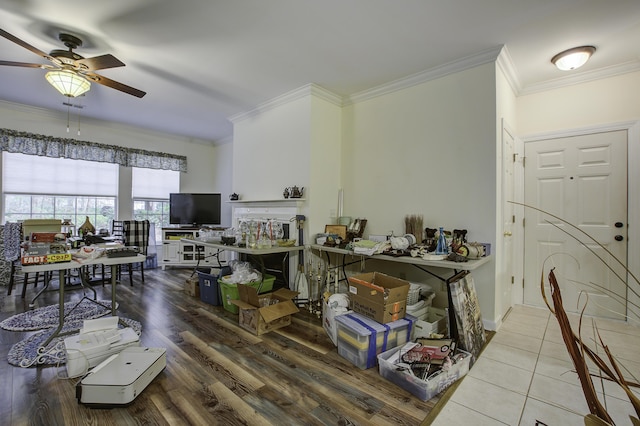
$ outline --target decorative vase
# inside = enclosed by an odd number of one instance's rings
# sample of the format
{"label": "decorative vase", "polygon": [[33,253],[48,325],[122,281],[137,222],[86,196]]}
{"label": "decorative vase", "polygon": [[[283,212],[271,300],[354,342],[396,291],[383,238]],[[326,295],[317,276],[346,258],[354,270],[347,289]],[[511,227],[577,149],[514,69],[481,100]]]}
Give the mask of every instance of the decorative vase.
{"label": "decorative vase", "polygon": [[90,221],[89,216],[86,216],[85,222],[80,226],[78,230],[80,236],[80,231],[82,236],[84,236],[90,233],[91,234],[95,234],[95,229],[94,225],[92,225]]}
{"label": "decorative vase", "polygon": [[442,226],[439,229],[439,235],[435,253],[438,254],[449,254],[446,237]]}

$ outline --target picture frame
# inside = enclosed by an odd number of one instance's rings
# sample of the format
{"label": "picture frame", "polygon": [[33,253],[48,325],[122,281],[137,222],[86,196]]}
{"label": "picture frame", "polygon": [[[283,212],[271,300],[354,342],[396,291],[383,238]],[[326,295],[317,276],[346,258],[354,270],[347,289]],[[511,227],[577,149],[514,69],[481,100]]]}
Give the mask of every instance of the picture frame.
{"label": "picture frame", "polygon": [[325,225],[325,233],[328,234],[335,234],[337,235],[344,240],[347,236],[347,226],[345,225]]}

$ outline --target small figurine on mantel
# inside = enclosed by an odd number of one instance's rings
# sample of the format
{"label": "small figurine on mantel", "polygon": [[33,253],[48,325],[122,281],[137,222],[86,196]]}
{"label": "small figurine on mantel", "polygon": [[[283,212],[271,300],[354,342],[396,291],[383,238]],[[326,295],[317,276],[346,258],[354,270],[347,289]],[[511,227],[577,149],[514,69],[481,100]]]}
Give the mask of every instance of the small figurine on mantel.
{"label": "small figurine on mantel", "polygon": [[292,188],[291,186],[290,194],[291,198],[302,198],[304,189],[304,187],[298,188],[297,186],[293,186]]}

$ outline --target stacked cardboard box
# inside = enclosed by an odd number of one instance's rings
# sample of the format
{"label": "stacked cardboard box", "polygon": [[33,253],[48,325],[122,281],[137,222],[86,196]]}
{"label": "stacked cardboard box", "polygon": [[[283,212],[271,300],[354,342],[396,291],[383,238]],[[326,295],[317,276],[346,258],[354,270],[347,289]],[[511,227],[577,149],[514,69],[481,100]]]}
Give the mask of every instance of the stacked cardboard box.
{"label": "stacked cardboard box", "polygon": [[376,321],[383,324],[405,318],[407,297],[410,285],[408,281],[393,277],[387,275],[379,272],[372,272],[349,277],[349,290],[352,310]]}

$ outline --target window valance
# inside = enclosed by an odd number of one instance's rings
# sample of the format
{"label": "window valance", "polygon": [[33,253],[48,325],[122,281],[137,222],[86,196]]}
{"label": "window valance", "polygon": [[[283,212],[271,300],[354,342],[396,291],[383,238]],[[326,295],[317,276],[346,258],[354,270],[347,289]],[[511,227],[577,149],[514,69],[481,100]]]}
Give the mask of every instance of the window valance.
{"label": "window valance", "polygon": [[183,156],[165,153],[97,143],[72,139],[58,138],[7,129],[0,129],[0,151],[58,158],[65,158],[101,162],[113,163],[128,167],[134,167],[170,170],[187,172],[187,157]]}

